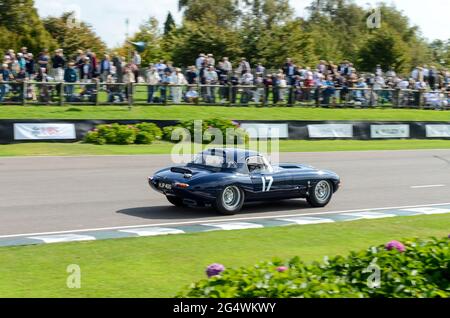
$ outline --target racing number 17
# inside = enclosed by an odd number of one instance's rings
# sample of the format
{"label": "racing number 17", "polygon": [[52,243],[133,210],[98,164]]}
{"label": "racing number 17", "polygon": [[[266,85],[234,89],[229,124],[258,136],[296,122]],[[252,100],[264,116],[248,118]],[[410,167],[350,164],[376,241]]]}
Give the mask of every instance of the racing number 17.
{"label": "racing number 17", "polygon": [[[269,176],[270,177],[261,177],[262,181],[262,192],[269,192],[273,183],[274,180],[273,177]],[[267,183],[267,187],[266,189],[266,185]]]}

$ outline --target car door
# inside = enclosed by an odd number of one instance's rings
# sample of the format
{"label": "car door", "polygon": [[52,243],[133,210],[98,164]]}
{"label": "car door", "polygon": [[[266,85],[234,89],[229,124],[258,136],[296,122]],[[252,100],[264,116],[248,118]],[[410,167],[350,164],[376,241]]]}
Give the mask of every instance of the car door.
{"label": "car door", "polygon": [[249,169],[255,195],[259,198],[262,199],[281,197],[285,196],[289,190],[291,178],[290,175],[281,171],[274,171],[273,169],[264,157],[258,156],[256,157],[252,157],[248,159],[248,164],[253,165],[261,164],[265,166],[257,170]]}

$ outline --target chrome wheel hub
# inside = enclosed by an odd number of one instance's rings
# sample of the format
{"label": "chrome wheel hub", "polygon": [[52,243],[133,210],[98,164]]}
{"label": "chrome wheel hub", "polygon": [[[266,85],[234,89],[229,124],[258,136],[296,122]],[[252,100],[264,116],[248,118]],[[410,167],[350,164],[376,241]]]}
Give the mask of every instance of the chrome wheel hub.
{"label": "chrome wheel hub", "polygon": [[222,198],[224,207],[229,210],[233,210],[237,208],[240,203],[241,199],[241,194],[238,188],[234,186],[229,186],[231,187],[228,187],[224,190]]}
{"label": "chrome wheel hub", "polygon": [[316,186],[315,191],[315,195],[317,200],[321,202],[324,202],[328,200],[330,196],[331,192],[330,184],[326,181],[320,181]]}

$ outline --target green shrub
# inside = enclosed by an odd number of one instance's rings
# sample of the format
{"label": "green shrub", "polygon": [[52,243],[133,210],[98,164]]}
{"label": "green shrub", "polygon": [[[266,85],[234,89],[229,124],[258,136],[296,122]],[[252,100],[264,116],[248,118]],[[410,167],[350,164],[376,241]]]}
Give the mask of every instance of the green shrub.
{"label": "green shrub", "polygon": [[137,144],[151,144],[154,140],[162,138],[162,131],[156,124],[150,123],[142,123],[135,125],[122,125],[115,123],[116,124],[99,125],[92,131],[88,132],[84,139],[84,142],[103,145],[104,144],[111,144],[128,145],[136,143]]}
{"label": "green shrub", "polygon": [[151,134],[154,138],[154,139],[158,140],[162,139],[163,132],[162,131],[156,124],[152,123],[141,123],[134,126],[141,132],[143,132]]}
{"label": "green shrub", "polygon": [[134,144],[134,143],[136,139],[137,129],[133,126],[129,125],[129,126],[122,125],[124,126],[119,126],[119,127],[116,133],[116,139],[115,143],[121,145],[127,145]]}
{"label": "green shrub", "polygon": [[138,144],[152,144],[155,139],[154,135],[148,132],[142,131],[141,131],[137,133],[135,143]]}
{"label": "green shrub", "polygon": [[[340,298],[344,297],[385,298],[411,298],[424,297],[429,298],[450,297],[449,244],[449,238],[439,240],[434,238],[429,240],[412,240],[404,243],[405,251],[389,250],[384,246],[372,247],[363,251],[350,253],[348,257],[338,256],[329,260],[307,264],[296,258],[286,263],[279,260],[262,263],[250,268],[227,269],[218,276],[195,283],[179,297],[246,298],[255,298],[259,297],[280,298],[302,297],[307,298]],[[372,288],[368,283],[374,276],[374,265],[378,266],[380,273],[380,285],[376,288]]]}

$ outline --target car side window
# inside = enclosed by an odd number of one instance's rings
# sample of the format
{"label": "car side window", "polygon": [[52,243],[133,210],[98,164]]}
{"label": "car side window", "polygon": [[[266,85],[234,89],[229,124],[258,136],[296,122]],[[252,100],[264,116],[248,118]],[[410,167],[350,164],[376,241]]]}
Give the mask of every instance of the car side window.
{"label": "car side window", "polygon": [[247,159],[247,163],[248,169],[251,174],[264,173],[269,172],[271,171],[270,167],[264,158],[260,156],[253,156],[255,157],[250,157]]}

